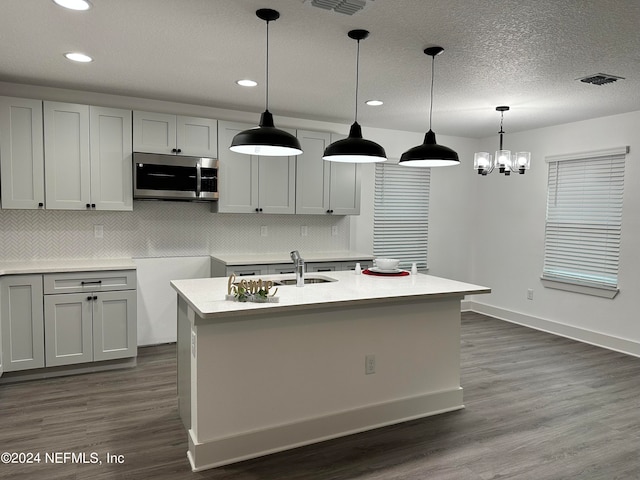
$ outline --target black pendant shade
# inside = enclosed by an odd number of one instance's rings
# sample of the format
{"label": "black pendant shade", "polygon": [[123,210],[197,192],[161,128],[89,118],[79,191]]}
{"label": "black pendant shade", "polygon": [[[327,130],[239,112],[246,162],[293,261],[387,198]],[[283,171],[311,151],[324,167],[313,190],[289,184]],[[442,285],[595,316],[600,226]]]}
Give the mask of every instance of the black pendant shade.
{"label": "black pendant shade", "polygon": [[358,91],[359,69],[359,45],[360,41],[368,37],[369,32],[365,30],[352,30],[348,32],[348,36],[358,42],[357,52],[356,69],[355,118],[347,138],[332,143],[326,148],[323,155],[324,160],[333,162],[352,163],[365,163],[382,162],[387,160],[386,153],[383,147],[372,141],[363,138],[361,128],[357,121]]}
{"label": "black pendant shade", "polygon": [[274,126],[273,117],[268,108],[269,104],[268,99],[269,63],[268,57],[269,53],[269,22],[277,20],[280,16],[279,12],[271,9],[260,9],[255,12],[257,17],[265,21],[267,25],[266,56],[266,107],[261,116],[259,126],[245,130],[235,135],[229,148],[233,151],[242,154],[266,156],[287,156],[298,155],[302,153],[301,145],[295,136]]}
{"label": "black pendant shade", "polygon": [[431,123],[433,103],[434,69],[435,57],[445,51],[441,46],[425,48],[424,53],[432,57],[431,88],[429,114],[429,130],[425,135],[423,144],[417,146],[410,149],[402,154],[398,163],[405,166],[424,167],[429,167],[450,166],[459,164],[458,154],[453,150],[445,146],[437,145],[435,134],[431,128]]}
{"label": "black pendant shade", "polygon": [[259,126],[242,131],[234,136],[230,149],[235,152],[252,155],[271,156],[287,156],[298,155],[302,153],[302,149],[298,140],[295,136],[283,130],[275,128],[272,114],[267,110],[261,114]]}
{"label": "black pendant shade", "polygon": [[450,166],[459,164],[459,158],[457,153],[453,150],[445,146],[437,144],[435,134],[431,129],[425,135],[423,144],[414,147],[403,153],[398,163],[406,166],[427,167]]}
{"label": "black pendant shade", "polygon": [[351,126],[348,138],[334,142],[327,147],[324,152],[323,158],[332,162],[355,163],[363,163],[380,162],[386,160],[386,154],[384,148],[378,144],[372,141],[363,138],[360,125],[355,121]]}

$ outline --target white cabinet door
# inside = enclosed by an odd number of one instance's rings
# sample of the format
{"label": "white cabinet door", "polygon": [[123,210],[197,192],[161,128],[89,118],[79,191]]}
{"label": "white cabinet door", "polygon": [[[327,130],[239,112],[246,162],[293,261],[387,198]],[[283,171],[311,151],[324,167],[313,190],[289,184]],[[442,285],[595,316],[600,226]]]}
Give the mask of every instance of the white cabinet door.
{"label": "white cabinet door", "polygon": [[3,209],[35,209],[44,207],[44,158],[43,135],[42,101],[38,100],[4,97],[0,97],[0,190]]}
{"label": "white cabinet door", "polygon": [[4,372],[23,370],[44,367],[44,331],[42,302],[43,294],[42,275],[12,275],[0,278],[0,328],[2,332],[2,363]]}
{"label": "white cabinet door", "polygon": [[76,293],[69,294],[45,295],[44,301],[45,335],[46,367],[91,362],[93,359],[92,332],[92,321],[93,293]]}
{"label": "white cabinet door", "polygon": [[190,156],[196,156],[214,158],[218,158],[217,131],[217,120],[203,118],[184,116],[178,116],[176,124],[176,148],[181,150],[180,154]]}
{"label": "white cabinet door", "polygon": [[253,156],[242,154],[229,150],[234,135],[252,126],[246,124],[220,121],[218,125],[218,136],[220,147],[219,155],[218,184],[219,192],[218,211],[222,213],[254,213],[259,211],[258,186],[258,164]]}
{"label": "white cabinet door", "polygon": [[137,152],[143,152],[165,154],[177,154],[213,158],[218,158],[217,120],[212,119],[151,112],[133,111],[133,149]]}
{"label": "white cabinet door", "polygon": [[46,204],[47,209],[65,209],[82,210],[91,208],[90,187],[89,130],[89,106],[85,105],[69,104],[44,101],[44,140],[45,162]]}
{"label": "white cabinet door", "polygon": [[143,152],[165,154],[169,154],[176,153],[176,137],[177,119],[175,115],[150,112],[133,111],[133,149],[137,152]]}
{"label": "white cabinet door", "polygon": [[295,157],[288,157],[260,156],[253,159],[258,165],[258,201],[260,213],[287,214],[295,214],[296,177],[296,161]]}
{"label": "white cabinet door", "polygon": [[95,293],[92,306],[93,324],[93,360],[97,361],[131,357],[135,357],[137,353],[136,300],[137,296],[135,289],[126,291],[112,291]]}
{"label": "white cabinet door", "polygon": [[[360,209],[361,186],[360,169],[360,165],[353,163],[327,162],[331,165],[329,177],[329,201],[330,205],[329,209],[331,214],[342,215],[360,215]],[[331,138],[332,142],[346,138],[346,136],[332,133]]]}
{"label": "white cabinet door", "polygon": [[323,151],[330,143],[347,137],[343,135],[298,130],[298,134],[304,153],[297,157],[296,214],[321,214],[356,215],[360,213],[360,170],[358,164],[350,163],[329,162],[322,160]]}
{"label": "white cabinet door", "polygon": [[330,134],[325,132],[317,132],[298,130],[297,135],[303,149],[303,153],[296,157],[297,182],[296,187],[296,214],[326,214],[329,209],[329,183],[325,179],[325,174],[329,179],[330,169],[330,162],[323,161],[322,156],[325,149],[330,143]]}
{"label": "white cabinet door", "polygon": [[358,215],[360,212],[360,199],[361,195],[360,178],[360,169],[357,163],[326,162],[331,164],[329,192],[330,190],[330,213],[337,215]]}
{"label": "white cabinet door", "polygon": [[131,111],[127,110],[90,106],[90,146],[91,202],[97,210],[124,211],[133,211],[132,174],[132,128]]}

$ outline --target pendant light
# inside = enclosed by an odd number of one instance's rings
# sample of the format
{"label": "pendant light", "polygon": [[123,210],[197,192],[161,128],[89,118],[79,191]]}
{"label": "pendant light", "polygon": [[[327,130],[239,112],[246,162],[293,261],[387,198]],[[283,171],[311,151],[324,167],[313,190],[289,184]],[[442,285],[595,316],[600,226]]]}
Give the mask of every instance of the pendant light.
{"label": "pendant light", "polygon": [[522,174],[530,168],[531,153],[522,151],[511,155],[511,150],[503,150],[503,120],[504,112],[509,110],[510,106],[498,106],[495,110],[500,112],[501,116],[499,136],[499,150],[495,152],[495,159],[493,160],[490,153],[486,152],[476,152],[474,156],[474,168],[478,173],[485,176],[491,173],[497,167],[499,172],[509,176],[511,172]]}
{"label": "pendant light", "polygon": [[270,156],[288,156],[301,154],[302,150],[298,139],[293,135],[274,126],[273,117],[268,109],[269,95],[269,22],[277,20],[280,16],[279,12],[271,9],[260,9],[255,12],[257,17],[266,22],[267,27],[266,42],[266,110],[261,114],[259,126],[241,132],[234,136],[230,148],[234,152],[251,155]]}
{"label": "pendant light", "polygon": [[425,167],[432,167],[458,165],[459,161],[458,154],[453,150],[445,146],[437,145],[435,134],[431,128],[433,104],[434,70],[435,56],[440,55],[444,50],[441,46],[430,47],[425,49],[424,53],[432,57],[431,86],[429,117],[429,130],[425,135],[423,144],[417,146],[410,149],[403,153],[398,163],[406,166]]}
{"label": "pendant light", "polygon": [[356,78],[355,101],[355,114],[354,123],[351,125],[349,135],[346,139],[339,140],[329,145],[325,150],[323,156],[324,160],[333,162],[354,163],[365,163],[382,162],[387,160],[384,148],[378,144],[372,141],[363,138],[361,128],[357,121],[358,99],[359,65],[359,59],[360,41],[367,38],[370,33],[366,30],[352,30],[347,33],[349,37],[357,41]]}

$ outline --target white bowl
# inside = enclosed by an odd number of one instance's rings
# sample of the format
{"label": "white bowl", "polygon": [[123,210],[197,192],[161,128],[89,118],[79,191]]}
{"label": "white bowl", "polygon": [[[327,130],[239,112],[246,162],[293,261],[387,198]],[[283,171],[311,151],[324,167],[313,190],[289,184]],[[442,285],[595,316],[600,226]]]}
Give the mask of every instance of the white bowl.
{"label": "white bowl", "polygon": [[384,270],[394,270],[398,268],[398,265],[400,260],[396,259],[378,258],[376,258],[376,265],[379,269]]}

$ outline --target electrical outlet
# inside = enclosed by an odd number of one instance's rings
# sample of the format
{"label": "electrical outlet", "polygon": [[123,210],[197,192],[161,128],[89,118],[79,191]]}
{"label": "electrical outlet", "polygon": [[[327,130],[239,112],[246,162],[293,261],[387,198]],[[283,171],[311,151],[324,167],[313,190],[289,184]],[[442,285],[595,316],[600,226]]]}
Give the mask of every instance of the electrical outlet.
{"label": "electrical outlet", "polygon": [[366,355],[365,358],[365,374],[369,375],[370,374],[374,374],[375,372],[375,355],[370,354],[372,355]]}
{"label": "electrical outlet", "polygon": [[527,292],[527,299],[529,300],[533,300],[533,289],[528,289]]}
{"label": "electrical outlet", "polygon": [[306,226],[301,226],[301,236],[308,236],[308,227]]}
{"label": "electrical outlet", "polygon": [[268,230],[267,226],[261,226],[260,229],[260,234],[263,238],[264,237],[268,236]]}
{"label": "electrical outlet", "polygon": [[337,225],[333,225],[331,231],[331,235],[333,236],[337,236],[338,234],[338,227]]}
{"label": "electrical outlet", "polygon": [[104,230],[104,229],[103,225],[94,225],[94,237],[97,238],[103,238]]}

